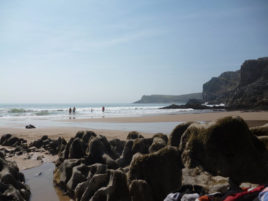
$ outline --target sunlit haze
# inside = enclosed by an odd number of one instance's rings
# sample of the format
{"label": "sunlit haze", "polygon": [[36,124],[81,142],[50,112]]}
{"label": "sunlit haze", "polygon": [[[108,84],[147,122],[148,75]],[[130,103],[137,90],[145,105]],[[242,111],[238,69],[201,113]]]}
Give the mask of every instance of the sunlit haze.
{"label": "sunlit haze", "polygon": [[65,103],[132,102],[137,100],[144,94],[164,94],[177,95],[186,93],[201,92],[203,83],[225,71],[238,70],[245,59],[254,59],[268,55],[268,1],[264,0],[187,1],[177,0],[139,0],[135,1],[119,0],[96,0],[62,1],[48,0],[43,1],[29,0],[25,1],[17,0],[2,0],[0,4],[0,103]]}

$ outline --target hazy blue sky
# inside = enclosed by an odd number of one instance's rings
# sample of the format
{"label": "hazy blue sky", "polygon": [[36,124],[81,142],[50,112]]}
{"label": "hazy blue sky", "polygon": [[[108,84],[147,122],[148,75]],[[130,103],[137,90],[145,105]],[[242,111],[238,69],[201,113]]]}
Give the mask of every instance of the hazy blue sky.
{"label": "hazy blue sky", "polygon": [[118,0],[46,0],[42,1],[32,0],[0,0],[0,103],[22,103],[90,102],[132,102],[140,98],[144,94],[180,94],[202,91],[202,84],[222,72],[232,70],[237,70],[245,59],[254,59],[259,57],[268,56],[268,0],[224,0],[220,1],[210,0]]}

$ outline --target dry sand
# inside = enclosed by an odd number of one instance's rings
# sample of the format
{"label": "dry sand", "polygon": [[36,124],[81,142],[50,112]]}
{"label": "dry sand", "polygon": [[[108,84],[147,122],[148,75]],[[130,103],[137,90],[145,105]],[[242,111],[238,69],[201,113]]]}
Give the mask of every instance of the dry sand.
{"label": "dry sand", "polygon": [[[149,122],[177,122],[198,121],[202,121],[206,122],[215,121],[220,118],[227,116],[239,116],[246,120],[250,127],[262,125],[268,122],[268,111],[252,112],[232,111],[230,112],[217,112],[190,114],[161,115],[134,117],[95,118],[89,119],[84,119],[66,120],[64,121],[81,122],[99,122],[122,123],[126,123]],[[32,129],[18,128],[4,127],[0,127],[0,136],[4,134],[9,133],[28,140],[29,142],[38,139],[44,135],[48,135],[51,139],[57,139],[58,137],[62,137],[68,140],[75,135],[77,131],[81,130],[85,130],[85,128],[71,127],[56,127],[40,128]],[[129,131],[108,130],[102,129],[86,129],[91,130],[97,133],[105,136],[109,139],[117,138],[123,140],[125,140]],[[146,137],[150,137],[154,134],[146,133],[141,133]]]}

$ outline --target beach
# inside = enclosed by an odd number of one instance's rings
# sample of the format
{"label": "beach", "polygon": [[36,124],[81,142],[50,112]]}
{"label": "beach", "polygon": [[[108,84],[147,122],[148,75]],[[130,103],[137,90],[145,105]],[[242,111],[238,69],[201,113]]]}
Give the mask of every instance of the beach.
{"label": "beach", "polygon": [[[189,121],[206,122],[216,121],[217,119],[222,118],[228,116],[240,116],[248,123],[249,127],[258,126],[268,123],[268,112],[266,111],[242,112],[244,111],[223,111],[219,112],[217,111],[215,112],[204,113],[188,114],[170,114],[156,115],[133,117],[122,117],[94,118],[82,119],[60,120],[52,121],[52,126],[49,126],[47,122],[44,126],[38,127],[34,129],[25,129],[23,125],[17,126],[19,125],[13,126],[10,123],[9,126],[2,125],[0,128],[0,135],[9,133],[14,135],[25,139],[30,142],[34,140],[38,139],[44,135],[48,136],[52,139],[57,139],[58,137],[62,137],[68,140],[75,135],[77,131],[82,130],[91,130],[98,134],[106,136],[108,140],[117,138],[121,140],[125,140],[127,135],[131,130],[124,129],[120,129],[120,126],[124,125],[126,127],[130,127],[134,123],[135,127],[142,126],[146,127],[147,124],[151,125],[155,125],[168,127],[168,131],[172,131],[175,126],[180,123]],[[159,132],[156,128],[151,128],[152,132],[146,132],[138,131],[146,137],[152,137],[152,135]],[[90,128],[92,124],[93,128],[97,124],[100,129]],[[105,129],[101,128],[103,124],[106,128]],[[111,128],[117,128],[115,129],[109,129]],[[165,133],[169,135],[169,132]],[[171,124],[166,124],[170,122]]]}
{"label": "beach", "polygon": [[[49,139],[56,140],[59,138],[63,138],[68,142],[71,138],[75,136],[78,131],[85,130],[89,130],[94,132],[98,135],[104,135],[109,141],[115,139],[126,141],[130,131],[137,130],[145,138],[151,138],[157,133],[163,132],[165,134],[169,135],[176,125],[178,125],[184,122],[194,122],[205,123],[212,122],[227,116],[240,116],[245,120],[249,127],[261,126],[268,123],[268,112],[264,111],[255,112],[229,111],[217,111],[213,112],[209,112],[184,114],[173,114],[147,115],[131,117],[110,117],[77,119],[47,120],[33,120],[34,124],[37,127],[33,129],[25,129],[24,121],[9,121],[7,125],[3,124],[0,127],[0,137],[8,133],[19,138],[26,139],[28,144],[41,138],[46,135]],[[40,199],[40,195],[43,195],[44,192],[50,192],[50,200],[59,200],[64,201],[70,199],[66,196],[63,196],[62,192],[57,188],[54,189],[52,180],[53,176],[54,164],[58,159],[58,155],[51,155],[47,150],[41,149],[37,149],[28,153],[18,154],[7,156],[6,160],[11,161],[15,161],[20,171],[23,171],[26,175],[26,181],[31,187],[33,200]],[[44,190],[41,186],[43,185],[44,177],[46,178],[47,186]],[[8,148],[0,145],[0,148],[8,149]],[[187,181],[192,177],[184,177]],[[9,150],[16,150],[14,147]]]}

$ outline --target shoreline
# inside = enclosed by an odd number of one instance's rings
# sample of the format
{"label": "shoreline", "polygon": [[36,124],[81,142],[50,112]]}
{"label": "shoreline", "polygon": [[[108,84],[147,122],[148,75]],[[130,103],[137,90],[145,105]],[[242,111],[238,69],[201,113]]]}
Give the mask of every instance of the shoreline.
{"label": "shoreline", "polygon": [[[84,130],[90,130],[94,132],[98,135],[104,135],[108,140],[117,139],[127,141],[127,136],[130,131],[123,130],[99,129],[95,129],[80,127],[82,125],[93,125],[95,121],[101,125],[110,124],[129,125],[134,124],[142,126],[149,125],[159,125],[160,127],[165,125],[165,123],[172,122],[176,124],[168,124],[169,126],[177,124],[180,122],[187,122],[189,121],[207,123],[212,122],[227,116],[240,116],[245,120],[249,127],[260,126],[268,123],[268,112],[249,112],[234,111],[230,112],[217,112],[209,113],[187,114],[165,115],[160,115],[136,117],[105,118],[99,119],[78,119],[68,120],[72,122],[69,127],[65,127],[55,126],[58,124],[53,124],[49,127],[38,127],[34,129],[25,129],[24,127],[18,128],[10,126],[0,126],[0,137],[4,134],[9,133],[20,138],[26,139],[28,144],[33,141],[39,139],[46,134],[51,139],[55,140],[62,136],[67,142],[79,131]],[[71,199],[67,196],[63,196],[63,192],[53,186],[53,173],[51,177],[51,169],[58,157],[58,155],[50,155],[46,148],[33,149],[30,153],[24,153],[20,155],[15,153],[13,156],[7,155],[6,160],[11,161],[15,161],[20,171],[27,172],[28,173],[27,180],[32,189],[33,195],[37,197],[39,196],[38,191],[40,190],[44,176],[49,175],[49,185],[51,187],[45,190],[54,192],[53,197],[57,198],[62,201],[69,200]],[[189,174],[192,172],[184,172],[184,182],[192,181],[191,178],[197,176]],[[143,137],[148,138],[153,137],[154,133],[139,132]],[[10,148],[12,147],[1,146],[0,148]],[[166,136],[169,137],[169,132]],[[11,148],[15,150],[16,147]],[[173,130],[176,127],[172,127]]]}
{"label": "shoreline", "polygon": [[160,122],[176,122],[199,121],[214,121],[217,119],[227,116],[239,116],[243,118],[245,120],[263,120],[268,121],[268,111],[216,111],[212,112],[193,113],[173,114],[167,114],[147,115],[135,117],[109,117],[97,118],[75,119],[59,120],[57,121],[70,122],[97,122],[118,123],[131,123]]}
{"label": "shoreline", "polygon": [[[91,130],[98,134],[106,136],[108,140],[112,139],[117,138],[121,140],[125,140],[127,135],[131,130],[127,130],[119,127],[122,125],[126,127],[133,123],[139,126],[143,126],[147,123],[158,123],[163,122],[163,124],[156,124],[162,126],[167,122],[175,122],[171,125],[176,125],[176,121],[179,125],[179,123],[191,121],[208,122],[215,121],[220,118],[228,116],[240,116],[247,122],[249,127],[260,126],[268,123],[268,111],[251,112],[235,111],[224,111],[220,112],[215,112],[202,113],[190,114],[171,114],[155,115],[135,117],[118,117],[83,119],[78,119],[55,121],[51,120],[52,123],[51,126],[38,127],[34,129],[25,129],[23,125],[19,128],[11,124],[0,126],[0,136],[9,133],[14,135],[25,139],[30,142],[34,140],[38,139],[44,135],[48,135],[49,138],[53,139],[57,139],[58,137],[62,137],[68,140],[75,135],[78,131],[83,130]],[[143,135],[147,137],[151,137],[157,132],[157,128],[155,132],[139,132]],[[120,126],[117,126],[115,130],[108,127],[102,127],[102,122],[104,126],[105,125],[112,125],[120,123]],[[90,128],[90,123],[98,123],[100,128]],[[60,126],[60,122],[66,123],[68,122],[72,124],[68,126]],[[59,121],[59,126],[54,123]],[[175,126],[169,129],[172,130]]]}

